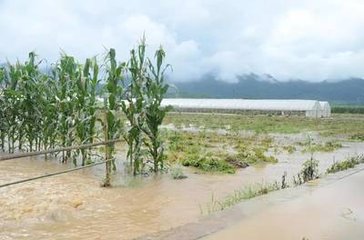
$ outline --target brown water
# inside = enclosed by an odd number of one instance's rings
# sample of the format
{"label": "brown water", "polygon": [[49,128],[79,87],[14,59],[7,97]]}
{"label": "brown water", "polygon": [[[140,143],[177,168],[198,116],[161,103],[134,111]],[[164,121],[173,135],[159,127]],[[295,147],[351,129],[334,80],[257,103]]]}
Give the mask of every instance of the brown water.
{"label": "brown water", "polygon": [[[302,162],[308,158],[308,154],[297,153],[292,155],[278,154],[279,163],[246,168],[233,175],[219,175],[197,174],[190,170],[186,170],[188,178],[183,180],[172,180],[168,174],[154,177],[127,178],[124,174],[114,179],[115,187],[107,189],[99,187],[103,172],[103,167],[94,168],[39,180],[0,189],[0,239],[129,239],[173,228],[187,223],[196,222],[201,218],[200,207],[211,199],[212,192],[217,199],[240,187],[257,182],[279,180],[286,170],[289,174],[294,174],[300,170]],[[45,161],[39,158],[22,159],[0,162],[0,183],[4,183],[69,168],[73,166],[61,165],[53,161]],[[333,157],[337,160],[343,159],[356,152],[363,152],[364,143],[348,143],[345,147],[333,153],[315,154],[316,158],[320,159],[320,167],[322,171],[332,163]]]}
{"label": "brown water", "polygon": [[341,239],[360,240],[364,239],[364,192],[363,188],[364,178],[364,171],[355,174],[329,185],[306,192],[299,198],[289,201],[285,201],[273,206],[268,206],[262,203],[259,213],[252,216],[246,217],[239,221],[231,227],[204,238],[205,240],[240,239],[277,239],[281,240],[300,239],[328,239],[332,240],[337,239]]}

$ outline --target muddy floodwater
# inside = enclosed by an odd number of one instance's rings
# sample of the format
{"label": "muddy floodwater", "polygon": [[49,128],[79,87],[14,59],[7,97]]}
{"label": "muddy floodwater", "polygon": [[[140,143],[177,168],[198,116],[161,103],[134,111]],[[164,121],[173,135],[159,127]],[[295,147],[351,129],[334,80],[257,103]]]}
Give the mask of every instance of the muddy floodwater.
{"label": "muddy floodwater", "polygon": [[[232,226],[202,239],[204,240],[245,239],[255,240],[264,239],[278,239],[282,240],[299,239],[324,239],[337,240],[341,239],[360,240],[364,239],[364,193],[363,189],[364,177],[364,169],[333,183],[322,187],[313,187],[307,190],[298,198],[288,201],[276,200],[280,203],[272,206],[260,201],[255,202],[261,207],[258,213],[248,217],[244,217]],[[277,198],[282,193],[271,196],[271,198]]]}
{"label": "muddy floodwater", "polygon": [[[7,187],[0,189],[0,239],[129,239],[154,234],[191,223],[198,222],[202,217],[200,207],[210,201],[212,194],[217,198],[223,197],[236,189],[255,183],[279,181],[284,172],[291,176],[299,171],[303,162],[311,156],[307,153],[296,152],[292,154],[280,153],[275,155],[280,162],[273,164],[266,164],[242,169],[233,175],[205,174],[197,173],[192,169],[183,169],[189,178],[181,180],[174,180],[167,174],[151,177],[130,178],[120,173],[114,180],[114,188],[100,188],[104,170],[102,166]],[[0,184],[66,169],[73,166],[59,164],[55,161],[46,161],[40,158],[26,158],[0,162]],[[364,152],[364,143],[354,142],[343,143],[343,147],[334,152],[328,153],[315,153],[315,157],[320,161],[319,167],[322,173],[334,160],[339,161],[356,154]],[[281,209],[267,209],[266,215],[258,216],[246,225],[247,232],[254,230],[254,224],[260,223],[259,217],[275,221],[272,216]],[[296,221],[284,226],[294,225],[300,227],[299,216]],[[353,215],[355,219],[362,220],[362,215]],[[342,210],[344,215],[349,211],[343,206]],[[296,204],[287,209],[293,212]],[[272,224],[271,231],[276,230]],[[330,201],[326,197],[322,201]],[[282,221],[291,221],[283,218]]]}

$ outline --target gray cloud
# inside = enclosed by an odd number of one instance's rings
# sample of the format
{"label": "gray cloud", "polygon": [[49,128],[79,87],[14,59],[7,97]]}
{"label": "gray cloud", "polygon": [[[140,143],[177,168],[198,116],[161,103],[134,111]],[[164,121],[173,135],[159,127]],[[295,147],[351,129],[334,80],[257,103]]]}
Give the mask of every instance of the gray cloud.
{"label": "gray cloud", "polygon": [[145,31],[150,49],[155,49],[161,44],[166,48],[168,60],[174,67],[174,78],[181,81],[196,78],[210,72],[217,73],[221,79],[233,81],[236,74],[255,72],[259,74],[268,73],[280,79],[300,78],[314,81],[323,79],[355,76],[364,77],[364,69],[361,65],[364,61],[364,2],[360,0],[302,0],[298,1],[284,0],[267,1],[263,0],[250,1],[228,0],[186,0],[126,1],[106,0],[101,3],[95,0],[85,1],[58,0],[53,1],[39,0],[28,1],[14,0],[0,0],[0,61],[7,59],[13,60],[17,58],[24,59],[28,51],[35,50],[39,55],[52,61],[56,60],[61,49],[82,59],[103,52],[105,47],[115,47],[121,59],[126,59],[128,53]]}

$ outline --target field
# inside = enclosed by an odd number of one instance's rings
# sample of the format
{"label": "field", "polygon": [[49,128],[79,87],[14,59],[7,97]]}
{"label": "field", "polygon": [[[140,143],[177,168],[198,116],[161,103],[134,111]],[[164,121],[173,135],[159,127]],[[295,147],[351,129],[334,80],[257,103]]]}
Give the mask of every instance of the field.
{"label": "field", "polygon": [[[285,188],[293,189],[310,179],[325,178],[328,172],[335,172],[351,168],[363,162],[364,144],[364,114],[334,114],[330,119],[311,119],[300,116],[232,115],[225,114],[167,113],[161,128],[161,136],[165,142],[165,168],[159,175],[149,172],[133,177],[127,171],[128,165],[126,161],[127,145],[124,141],[115,145],[117,169],[111,176],[112,188],[100,188],[99,184],[104,175],[104,170],[102,166],[5,188],[1,188],[0,217],[5,220],[0,224],[0,237],[13,236],[9,239],[36,239],[49,236],[61,238],[66,230],[74,226],[67,236],[80,239],[97,238],[106,234],[109,239],[128,239],[153,234],[190,223],[219,211],[230,208],[242,201]],[[15,180],[36,176],[43,172],[50,172],[72,168],[72,163],[61,164],[56,161],[44,161],[42,156],[2,162],[0,170],[0,184]],[[103,154],[103,148],[99,148],[93,154]]]}

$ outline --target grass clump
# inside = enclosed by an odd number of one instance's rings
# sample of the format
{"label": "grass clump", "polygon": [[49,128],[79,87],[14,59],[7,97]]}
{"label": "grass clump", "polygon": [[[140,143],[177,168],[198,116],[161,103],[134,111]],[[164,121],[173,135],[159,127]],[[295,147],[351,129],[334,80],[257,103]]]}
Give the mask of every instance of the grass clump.
{"label": "grass clump", "polygon": [[286,145],[288,146],[283,146],[283,150],[287,151],[290,155],[291,154],[295,152],[297,150],[295,146],[291,145]]}
{"label": "grass clump", "polygon": [[346,170],[350,168],[354,168],[357,165],[361,163],[364,163],[364,155],[359,155],[357,156],[351,157],[341,162],[335,162],[325,171],[328,173],[335,173],[337,172]]}
{"label": "grass clump", "polygon": [[236,156],[236,158],[245,163],[249,165],[261,162],[266,162],[275,163],[279,161],[274,157],[265,155],[266,148],[256,147],[248,147],[244,145],[239,147],[238,152]]}
{"label": "grass clump", "polygon": [[300,185],[306,182],[319,178],[318,167],[318,160],[314,159],[311,155],[311,158],[303,163],[301,172],[297,174],[297,175],[293,177],[293,181],[294,185]]}
{"label": "grass clump", "polygon": [[304,142],[298,142],[298,145],[302,146],[303,148],[302,152],[332,152],[342,147],[342,144],[338,142],[334,141],[330,141],[323,143],[317,143],[310,141],[306,141]]}
{"label": "grass clump", "polygon": [[186,158],[182,161],[182,165],[185,166],[190,167],[188,166],[194,167],[206,172],[216,172],[227,173],[231,174],[235,173],[235,169],[234,166],[225,161],[221,157],[215,156],[213,156],[211,152],[203,155],[191,155]]}
{"label": "grass clump", "polygon": [[175,165],[177,166],[173,166],[170,170],[170,174],[172,178],[177,180],[182,179],[188,178],[187,177],[184,173],[182,167],[179,165]]}
{"label": "grass clump", "polygon": [[224,198],[220,200],[216,199],[212,193],[211,202],[207,203],[205,207],[200,206],[200,210],[202,214],[210,214],[219,211],[221,211],[234,205],[244,200],[250,199],[259,196],[267,194],[274,191],[280,190],[281,188],[277,181],[273,183],[263,183],[245,187],[241,189],[236,190],[232,193],[228,195]]}
{"label": "grass clump", "polygon": [[354,134],[350,136],[350,140],[359,141],[364,141],[364,132],[363,134],[357,133],[358,134]]}

